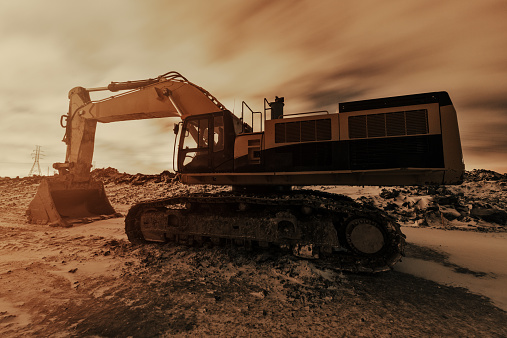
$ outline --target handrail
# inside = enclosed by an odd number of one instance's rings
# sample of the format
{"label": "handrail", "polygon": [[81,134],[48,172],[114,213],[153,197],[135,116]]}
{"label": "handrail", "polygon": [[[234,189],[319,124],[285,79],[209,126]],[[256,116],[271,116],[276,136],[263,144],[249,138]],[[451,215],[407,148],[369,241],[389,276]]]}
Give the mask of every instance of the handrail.
{"label": "handrail", "polygon": [[[263,105],[264,107],[264,123],[266,122],[266,118],[267,114],[266,115],[266,110],[271,110],[271,107],[269,106],[269,102],[265,97],[264,99]],[[266,103],[267,103],[269,107],[266,107]]]}
{"label": "handrail", "polygon": [[329,111],[325,110],[322,110],[318,111],[305,112],[289,114],[284,114],[284,118],[286,116],[293,116],[300,115],[311,114],[322,113],[324,112],[328,114],[329,116]]}
{"label": "handrail", "polygon": [[[330,114],[329,111],[325,110],[318,110],[320,111],[303,112],[299,113],[285,114],[284,112],[283,117],[295,116],[300,115],[313,114],[320,113],[324,113],[324,112],[329,115]],[[266,120],[266,111],[272,109],[269,101],[265,98],[263,103],[264,105],[264,117]],[[267,103],[267,107],[266,105]]]}
{"label": "handrail", "polygon": [[[252,123],[251,128],[252,126],[252,133],[254,130],[254,115],[257,114],[261,114],[260,121],[260,130],[262,133],[263,129],[263,125],[262,112],[254,112],[248,105],[245,101],[242,101],[242,105],[241,120],[244,124],[244,109],[245,105],[250,111],[252,115]],[[244,133],[244,125],[243,123],[242,126],[242,133]]]}

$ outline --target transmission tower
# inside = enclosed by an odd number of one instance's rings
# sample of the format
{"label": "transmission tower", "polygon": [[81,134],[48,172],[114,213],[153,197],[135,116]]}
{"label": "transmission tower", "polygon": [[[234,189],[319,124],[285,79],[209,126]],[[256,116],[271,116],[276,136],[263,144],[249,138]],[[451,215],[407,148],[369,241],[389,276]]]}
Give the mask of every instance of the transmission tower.
{"label": "transmission tower", "polygon": [[43,155],[41,153],[41,146],[37,145],[34,151],[32,153],[32,158],[34,159],[34,163],[28,175],[29,176],[35,175],[42,176],[39,160],[42,155],[43,158]]}

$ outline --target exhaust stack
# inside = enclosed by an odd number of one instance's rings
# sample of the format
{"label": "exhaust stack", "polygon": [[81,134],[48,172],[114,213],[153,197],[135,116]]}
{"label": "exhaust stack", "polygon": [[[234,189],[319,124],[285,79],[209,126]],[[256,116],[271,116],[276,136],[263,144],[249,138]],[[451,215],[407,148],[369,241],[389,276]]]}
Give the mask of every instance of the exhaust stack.
{"label": "exhaust stack", "polygon": [[269,105],[271,109],[271,119],[282,119],[283,117],[284,103],[284,97],[280,97],[276,96],[274,102],[269,102]]}

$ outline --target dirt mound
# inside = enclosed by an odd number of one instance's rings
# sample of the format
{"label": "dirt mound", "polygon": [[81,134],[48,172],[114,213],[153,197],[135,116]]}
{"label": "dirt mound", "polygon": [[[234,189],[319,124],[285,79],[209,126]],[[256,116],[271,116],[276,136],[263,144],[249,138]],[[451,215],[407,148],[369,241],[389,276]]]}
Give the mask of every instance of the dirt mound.
{"label": "dirt mound", "polygon": [[[152,245],[137,247],[120,242],[107,245],[110,257],[135,257],[120,277],[125,287],[107,290],[101,297],[109,299],[106,312],[93,313],[75,327],[76,333],[87,335],[110,335],[119,336],[174,335],[204,336],[209,335],[243,336],[272,335],[307,336],[311,334],[354,336],[422,335],[472,335],[481,333],[502,334],[503,330],[498,326],[506,316],[488,305],[481,304],[484,300],[461,290],[442,286],[404,274],[393,272],[373,276],[365,275],[344,274],[323,262],[304,260],[274,252],[246,252],[237,248],[222,248],[214,247],[192,248],[169,244],[164,246]],[[71,308],[70,322],[76,321],[78,317]],[[133,306],[124,307],[125,299]],[[452,323],[444,319],[452,318]],[[478,311],[469,311],[470,307]],[[150,309],[144,312],[138,309]],[[438,303],[438,309],[433,306]]]}
{"label": "dirt mound", "polygon": [[168,171],[163,171],[162,173],[153,175],[148,175],[139,173],[134,175],[125,173],[121,173],[115,168],[108,167],[108,168],[99,169],[95,169],[91,172],[92,178],[100,180],[106,184],[109,183],[113,183],[117,184],[122,183],[129,183],[135,185],[143,185],[148,182],[152,181],[157,183],[164,182],[170,182],[174,179],[176,175]]}
{"label": "dirt mound", "polygon": [[465,179],[465,182],[488,181],[500,181],[507,182],[507,173],[503,174],[494,171],[482,169],[475,169],[471,171],[466,171],[464,179]]}
{"label": "dirt mound", "polygon": [[3,220],[10,223],[20,223],[22,224],[26,222],[26,218],[25,213],[28,206],[34,197],[38,188],[40,182],[43,177],[39,176],[31,176],[33,177],[15,178],[0,178],[0,221]]}

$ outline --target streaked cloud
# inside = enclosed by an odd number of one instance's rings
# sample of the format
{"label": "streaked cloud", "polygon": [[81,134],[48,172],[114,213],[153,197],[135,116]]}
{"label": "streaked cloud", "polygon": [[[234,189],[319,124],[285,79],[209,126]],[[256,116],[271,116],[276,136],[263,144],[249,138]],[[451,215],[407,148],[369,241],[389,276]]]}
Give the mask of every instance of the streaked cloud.
{"label": "streaked cloud", "polygon": [[[507,170],[507,134],[503,132],[507,126],[507,47],[505,43],[507,35],[507,2],[500,0],[467,1],[410,1],[394,0],[381,2],[370,0],[357,2],[317,1],[170,1],[105,1],[21,0],[0,3],[0,150],[9,163],[0,163],[0,176],[26,175],[31,166],[26,164],[35,145],[42,145],[48,163],[64,161],[65,145],[60,142],[63,132],[58,122],[67,109],[67,93],[74,86],[92,87],[105,85],[112,81],[124,81],[152,77],[170,70],[179,71],[192,81],[206,88],[231,110],[239,111],[242,99],[255,109],[261,109],[263,97],[285,96],[287,111],[327,109],[334,112],[339,102],[430,91],[448,90],[457,108],[467,169],[484,168],[503,171]],[[165,158],[172,158],[172,120],[154,120],[122,127],[98,126],[95,163],[100,166],[117,166],[122,172],[159,172],[167,168]]]}

